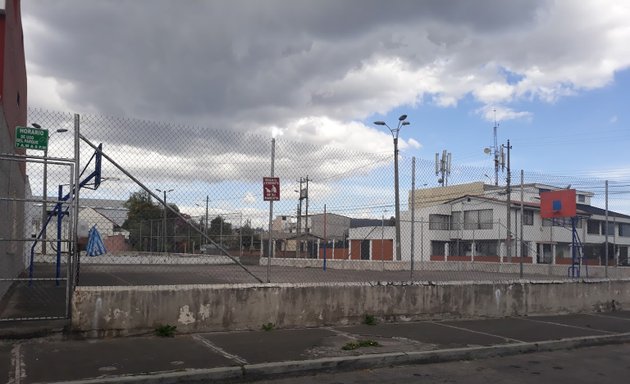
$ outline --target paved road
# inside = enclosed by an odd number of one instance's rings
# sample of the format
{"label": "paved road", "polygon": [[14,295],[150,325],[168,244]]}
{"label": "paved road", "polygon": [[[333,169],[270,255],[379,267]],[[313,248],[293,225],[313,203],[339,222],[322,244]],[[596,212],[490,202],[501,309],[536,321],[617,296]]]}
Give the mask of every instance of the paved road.
{"label": "paved road", "polygon": [[531,383],[535,384],[548,383],[560,384],[599,383],[627,383],[630,379],[630,344],[586,348],[566,351],[544,352],[480,360],[412,366],[401,366],[352,372],[321,374],[281,379],[259,381],[255,384],[371,384],[444,383],[455,384],[459,383],[474,384],[503,383]]}

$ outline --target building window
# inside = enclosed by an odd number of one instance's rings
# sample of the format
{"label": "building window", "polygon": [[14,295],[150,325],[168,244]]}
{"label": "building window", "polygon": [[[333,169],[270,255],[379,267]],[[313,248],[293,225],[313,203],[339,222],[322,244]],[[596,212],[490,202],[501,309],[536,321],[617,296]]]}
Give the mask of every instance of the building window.
{"label": "building window", "polygon": [[449,244],[449,256],[470,256],[472,253],[472,241],[465,241],[461,240],[459,241],[455,240],[455,241],[452,240]]}
{"label": "building window", "polygon": [[431,214],[429,216],[429,229],[432,230],[447,230],[449,229],[450,217],[449,215]]}
{"label": "building window", "polygon": [[482,210],[478,211],[479,213],[479,229],[492,229],[493,227],[493,210],[489,209],[487,210]]}
{"label": "building window", "polygon": [[619,226],[619,236],[624,237],[630,237],[630,224],[626,223],[620,223]]}
{"label": "building window", "polygon": [[434,256],[445,256],[445,242],[436,241],[432,241],[431,244],[431,255]]}
{"label": "building window", "polygon": [[529,243],[527,242],[522,241],[521,244],[521,257],[529,257]]}
{"label": "building window", "polygon": [[600,221],[596,220],[588,220],[587,223],[587,232],[588,234],[592,234],[599,235],[600,233]]}
{"label": "building window", "polygon": [[537,262],[540,264],[550,264],[552,261],[552,248],[551,244],[540,244],[539,253],[538,252]]}
{"label": "building window", "polygon": [[474,211],[465,211],[464,214],[464,229],[477,229],[479,224],[479,220],[478,211],[472,210]]}
{"label": "building window", "polygon": [[460,211],[454,211],[456,212],[452,212],[450,223],[450,228],[453,230],[460,230],[462,226],[462,212]]}
{"label": "building window", "polygon": [[467,229],[493,229],[493,210],[489,209],[487,210],[472,210],[464,212],[464,228]]}
{"label": "building window", "polygon": [[609,234],[607,235],[614,236],[615,234],[615,223],[610,222],[609,221],[607,227],[605,221],[602,221],[601,224],[601,234],[604,235]]}
{"label": "building window", "polygon": [[556,244],[556,258],[571,258],[572,256],[570,252],[570,247],[569,243],[560,243]]}
{"label": "building window", "polygon": [[498,243],[494,240],[487,241],[475,241],[475,256],[497,256],[498,254],[497,247]]}
{"label": "building window", "polygon": [[534,211],[532,210],[524,210],[523,213],[523,224],[525,225],[532,226],[534,223]]}
{"label": "building window", "polygon": [[578,193],[577,198],[579,203],[583,203],[587,200],[586,199],[585,195],[579,194]]}

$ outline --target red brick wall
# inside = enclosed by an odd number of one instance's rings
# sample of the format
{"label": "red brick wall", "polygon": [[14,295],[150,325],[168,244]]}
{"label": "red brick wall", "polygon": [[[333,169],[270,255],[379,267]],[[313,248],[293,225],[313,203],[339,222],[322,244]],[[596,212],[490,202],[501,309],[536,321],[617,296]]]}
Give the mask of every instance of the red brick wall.
{"label": "red brick wall", "polygon": [[[344,248],[335,248],[334,251],[334,255],[333,253],[333,249],[329,247],[326,251],[326,258],[329,259],[336,259],[340,260],[347,259],[348,257],[349,250]],[[319,252],[319,258],[322,259],[324,258],[324,251],[322,247],[320,247]]]}

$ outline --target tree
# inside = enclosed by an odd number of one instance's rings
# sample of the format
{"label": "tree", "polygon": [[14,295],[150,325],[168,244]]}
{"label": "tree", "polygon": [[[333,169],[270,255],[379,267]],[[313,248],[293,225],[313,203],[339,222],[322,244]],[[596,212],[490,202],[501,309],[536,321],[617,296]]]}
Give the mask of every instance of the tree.
{"label": "tree", "polygon": [[148,192],[142,190],[137,192],[132,193],[124,205],[127,210],[127,218],[123,224],[123,228],[130,232],[130,242],[134,250],[141,250],[147,248],[157,249],[149,245],[153,240],[151,233],[151,221],[156,221],[162,217],[162,210],[159,205],[153,202],[151,196]]}
{"label": "tree", "polygon": [[242,240],[242,244],[243,248],[248,249],[252,249],[254,246],[254,241],[256,233],[254,229],[251,227],[251,223],[252,222],[248,221],[240,228],[240,233]]}
{"label": "tree", "polygon": [[210,223],[209,234],[214,240],[215,242],[219,243],[223,243],[223,239],[229,238],[232,233],[232,223],[226,222],[223,217],[219,215],[212,219]]}

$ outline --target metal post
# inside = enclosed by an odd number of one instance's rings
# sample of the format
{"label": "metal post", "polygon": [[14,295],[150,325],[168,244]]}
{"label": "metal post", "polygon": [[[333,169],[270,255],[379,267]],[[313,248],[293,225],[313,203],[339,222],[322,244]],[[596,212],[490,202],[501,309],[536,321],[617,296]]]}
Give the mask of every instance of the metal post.
{"label": "metal post", "polygon": [[400,211],[399,188],[399,181],[398,158],[398,138],[397,134],[394,138],[394,156],[395,164],[394,162],[395,172],[395,212],[396,218],[395,218],[396,254],[396,260],[401,261],[401,251],[400,228]]}
{"label": "metal post", "polygon": [[421,228],[421,256],[421,263],[424,262],[424,218],[422,217],[420,218]]}
{"label": "metal post", "polygon": [[324,240],[323,261],[323,270],[326,271],[327,257],[327,208],[325,203],[324,205]]}
{"label": "metal post", "polygon": [[63,207],[61,202],[63,198],[63,185],[58,185],[58,205],[59,209],[57,211],[57,235],[56,244],[57,248],[56,253],[56,286],[59,286],[61,258],[62,248],[62,227],[63,211]]}
{"label": "metal post", "polygon": [[149,252],[153,252],[153,243],[154,239],[153,234],[153,220],[149,220],[150,222],[150,237],[149,248]]}
{"label": "metal post", "polygon": [[[269,211],[269,225],[268,229],[269,235],[268,254],[267,261],[267,273],[266,279],[269,284],[270,280],[270,272],[271,256],[273,249],[272,223],[273,219],[273,200],[270,200]],[[274,172],[275,150],[275,138],[272,138],[271,145],[271,173],[270,177],[274,177]]]}
{"label": "metal post", "polygon": [[[297,235],[301,234],[301,222],[302,218],[301,214],[302,210],[302,186],[303,180],[301,176],[300,179],[299,184],[300,182],[299,191],[299,202],[298,209],[297,230]],[[297,246],[296,244],[296,258],[297,256]]]}
{"label": "metal post", "polygon": [[309,234],[309,219],[308,215],[309,205],[309,198],[310,200],[309,193],[309,178],[307,174],[305,181],[306,183],[306,201],[305,214],[306,218],[305,225],[305,233]]}
{"label": "metal post", "polygon": [[242,259],[243,253],[243,247],[242,228],[243,228],[242,221],[242,212],[240,212],[239,215],[239,257],[241,257]]}
{"label": "metal post", "polygon": [[[47,187],[48,155],[48,146],[44,151],[44,158],[43,181],[43,186],[42,199],[43,197],[42,209],[41,228],[43,229],[48,217],[47,206]],[[47,231],[42,231],[42,245],[41,250],[43,256],[47,253]]]}
{"label": "metal post", "polygon": [[384,271],[384,212],[385,212],[384,210],[382,216],[381,235],[381,252],[382,268]]}
{"label": "metal post", "polygon": [[165,189],[163,192],[164,207],[163,220],[163,252],[166,253],[167,251],[167,199],[167,194]]}
{"label": "metal post", "polygon": [[205,220],[205,222],[204,240],[204,244],[207,243],[206,237],[208,234],[208,219],[209,195],[207,195],[206,200]]}
{"label": "metal post", "polygon": [[412,159],[412,176],[411,199],[411,252],[410,261],[411,259],[410,266],[410,279],[413,280],[414,265],[415,247],[415,187],[415,183],[416,173],[415,175],[416,160],[415,155]]}
{"label": "metal post", "polygon": [[70,241],[71,248],[68,253],[67,259],[66,294],[67,303],[66,308],[66,317],[70,319],[72,306],[71,306],[75,283],[78,276],[75,275],[73,265],[79,265],[79,253],[77,245],[78,229],[79,215],[80,179],[81,173],[80,166],[80,118],[79,114],[74,114],[74,159],[75,163],[73,167],[74,175],[74,200],[72,200],[74,206],[73,211],[73,218],[72,237]]}
{"label": "metal post", "polygon": [[524,172],[522,169],[520,174],[521,178],[521,184],[520,188],[521,188],[520,198],[521,202],[520,207],[520,255],[519,272],[519,276],[522,280],[523,276],[523,257],[524,259],[523,250],[523,243],[524,245],[523,239],[524,235],[523,231],[524,205]]}
{"label": "metal post", "polygon": [[608,278],[608,268],[609,248],[608,250],[609,244],[609,239],[608,241],[609,233],[608,222],[609,222],[608,199],[608,179],[605,182],[605,277]]}
{"label": "metal post", "polygon": [[506,221],[507,227],[506,248],[507,260],[510,264],[512,261],[512,248],[511,235],[512,237],[511,228],[511,181],[510,158],[510,151],[511,147],[508,139],[507,144],[507,180],[506,178],[507,184],[506,192],[507,194],[506,204],[507,212],[507,216]]}

